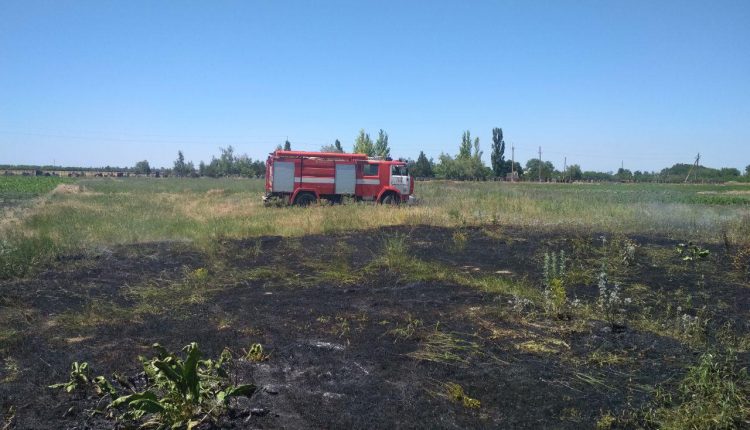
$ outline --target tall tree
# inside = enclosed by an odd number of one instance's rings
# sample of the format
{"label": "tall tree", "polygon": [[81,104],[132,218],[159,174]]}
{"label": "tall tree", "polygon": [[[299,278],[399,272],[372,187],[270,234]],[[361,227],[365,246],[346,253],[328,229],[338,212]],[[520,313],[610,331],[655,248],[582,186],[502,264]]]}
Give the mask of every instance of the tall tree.
{"label": "tall tree", "polygon": [[577,164],[573,164],[568,166],[566,171],[564,173],[564,177],[568,178],[572,181],[577,181],[583,179],[583,173],[581,167]]}
{"label": "tall tree", "polygon": [[284,144],[284,148],[282,148],[286,151],[290,151],[291,149],[291,144],[289,140],[286,140]]}
{"label": "tall tree", "polygon": [[390,150],[388,142],[388,135],[382,128],[379,131],[378,137],[374,145],[374,154],[381,157],[386,158],[390,157]]}
{"label": "tall tree", "polygon": [[543,181],[547,181],[551,180],[554,169],[554,165],[548,161],[539,163],[541,162],[538,158],[534,158],[527,161],[526,166],[525,173],[530,180],[535,180],[539,177],[539,173],[541,169],[541,177]]}
{"label": "tall tree", "polygon": [[468,178],[478,180],[485,180],[492,174],[492,170],[488,168],[484,165],[482,160],[483,152],[480,148],[480,139],[476,137],[473,143],[473,154],[467,165],[467,170],[464,175]]}
{"label": "tall tree", "polygon": [[234,148],[230,145],[226,148],[220,148],[221,153],[218,162],[218,170],[220,175],[224,176],[238,174],[236,167],[234,152]]}
{"label": "tall tree", "polygon": [[750,178],[750,165],[749,165],[745,167],[745,176],[749,176]]}
{"label": "tall tree", "polygon": [[134,173],[139,174],[143,174],[148,175],[151,173],[151,169],[148,161],[147,160],[143,160],[136,163],[133,169]]}
{"label": "tall tree", "polygon": [[355,141],[353,149],[353,153],[363,153],[369,156],[374,156],[374,146],[369,134],[365,133],[365,129],[361,129]]}
{"label": "tall tree", "polygon": [[471,157],[472,145],[471,137],[470,133],[467,129],[462,136],[462,140],[457,158],[464,159],[468,159]]}
{"label": "tall tree", "polygon": [[428,160],[426,156],[421,150],[417,160],[410,168],[410,174],[414,177],[425,178],[434,176],[433,171],[433,164],[432,160]]}
{"label": "tall tree", "polygon": [[178,157],[174,162],[173,171],[176,176],[184,176],[186,172],[187,167],[185,163],[184,155],[181,150],[178,150]]}
{"label": "tall tree", "polygon": [[473,159],[475,160],[479,160],[481,163],[481,158],[484,152],[480,150],[480,140],[477,136],[474,140],[473,147]]}
{"label": "tall tree", "polygon": [[334,144],[323,145],[321,148],[321,152],[338,153],[342,153],[344,152],[338,139],[337,139]]}
{"label": "tall tree", "polygon": [[491,162],[494,175],[501,178],[505,177],[507,170],[507,165],[504,158],[505,145],[502,128],[496,128],[498,127],[492,129],[493,137],[493,142],[491,156]]}

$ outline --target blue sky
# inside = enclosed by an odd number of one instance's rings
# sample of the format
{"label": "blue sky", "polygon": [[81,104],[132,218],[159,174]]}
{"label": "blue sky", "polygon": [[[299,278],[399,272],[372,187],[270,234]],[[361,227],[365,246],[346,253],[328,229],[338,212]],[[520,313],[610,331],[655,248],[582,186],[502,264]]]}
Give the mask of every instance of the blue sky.
{"label": "blue sky", "polygon": [[516,159],[525,162],[542,146],[543,158],[561,167],[564,157],[588,170],[616,170],[622,161],[630,169],[654,170],[679,162],[690,162],[698,151],[706,165],[743,168],[750,163],[750,1],[735,1],[335,1],[159,1],[0,1],[0,163],[83,165],[132,165],[143,158],[158,166],[170,166],[180,148],[191,161],[207,160],[228,144],[254,158],[262,158],[288,137],[295,149],[316,150],[338,138],[349,150],[360,127],[375,135],[381,127],[389,133],[393,156],[416,157],[421,149],[435,159],[442,152],[455,154],[464,129],[479,137],[488,162],[492,127],[503,127],[507,143],[516,145]]}

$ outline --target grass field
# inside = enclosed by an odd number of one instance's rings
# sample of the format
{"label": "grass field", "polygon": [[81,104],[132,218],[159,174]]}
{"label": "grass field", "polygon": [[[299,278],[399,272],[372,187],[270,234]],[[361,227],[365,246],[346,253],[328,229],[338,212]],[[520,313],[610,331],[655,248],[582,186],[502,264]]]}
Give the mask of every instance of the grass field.
{"label": "grass field", "polygon": [[[202,421],[202,427],[397,427],[415,423],[432,428],[739,428],[750,425],[748,369],[750,360],[750,187],[746,185],[572,184],[418,182],[416,192],[420,204],[395,208],[362,204],[331,206],[268,208],[261,206],[262,181],[241,179],[128,179],[81,180],[48,192],[60,183],[43,184],[22,210],[5,212],[0,228],[0,406],[7,428],[89,427],[110,429],[116,424],[109,412],[91,414],[103,404],[91,386],[77,387],[72,396],[46,387],[67,379],[72,361],[88,361],[98,374],[121,372],[135,382],[115,386],[122,390],[142,389],[136,357],[149,354],[148,346],[157,341],[174,351],[195,340],[209,356],[218,356],[226,346],[237,359],[231,378],[264,387],[249,399],[233,400],[231,413]],[[262,344],[267,355],[246,353],[254,342]]]}
{"label": "grass field", "polygon": [[[725,236],[736,243],[750,240],[750,185],[586,184],[527,184],[434,182],[418,183],[416,193],[422,204],[397,209],[368,205],[323,206],[305,209],[293,208],[264,208],[261,203],[263,181],[242,179],[100,179],[79,181],[77,192],[56,193],[20,218],[3,222],[6,254],[11,255],[16,246],[20,255],[12,270],[25,274],[24,260],[38,242],[37,261],[58,252],[69,252],[116,244],[171,240],[188,240],[207,250],[222,238],[239,238],[269,235],[295,236],[398,225],[427,225],[448,227],[495,224],[552,229],[637,234],[651,234],[712,243],[722,242]],[[2,186],[6,195],[22,193],[37,195],[60,183],[60,178],[16,178]]]}

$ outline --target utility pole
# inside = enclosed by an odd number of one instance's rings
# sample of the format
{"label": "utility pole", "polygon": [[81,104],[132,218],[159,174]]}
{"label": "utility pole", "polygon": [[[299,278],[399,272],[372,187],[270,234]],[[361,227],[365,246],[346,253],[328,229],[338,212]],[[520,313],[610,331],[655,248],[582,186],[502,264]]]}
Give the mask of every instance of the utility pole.
{"label": "utility pole", "polygon": [[514,157],[514,146],[512,143],[512,163],[511,168],[512,166],[512,172],[511,179],[514,183],[515,181],[515,177],[514,164],[515,166]]}
{"label": "utility pole", "polygon": [[567,170],[567,158],[565,155],[564,160],[563,178],[563,182],[565,182],[566,178]]}
{"label": "utility pole", "polygon": [[700,153],[698,153],[696,158],[695,165],[696,171],[695,175],[696,179],[696,182],[698,182],[699,169]]}
{"label": "utility pole", "polygon": [[541,173],[542,169],[542,153],[541,146],[539,146],[539,150],[538,152],[539,156],[538,161],[539,159],[538,166],[538,181],[541,182],[542,182],[542,177]]}
{"label": "utility pole", "polygon": [[698,169],[700,158],[700,153],[698,153],[694,162],[694,163],[689,170],[689,171],[685,179],[684,183],[687,183],[691,174],[694,168],[696,171],[695,178],[697,182],[698,173]]}

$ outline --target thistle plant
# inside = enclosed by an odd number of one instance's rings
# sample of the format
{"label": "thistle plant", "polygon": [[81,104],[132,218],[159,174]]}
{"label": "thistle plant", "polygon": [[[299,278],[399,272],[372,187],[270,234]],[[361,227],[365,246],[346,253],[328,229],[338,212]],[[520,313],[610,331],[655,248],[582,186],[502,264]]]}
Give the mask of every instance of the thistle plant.
{"label": "thistle plant", "polygon": [[622,248],[620,252],[621,259],[623,264],[627,266],[631,266],[635,264],[636,258],[637,244],[633,241],[628,239],[624,239],[621,244]]}
{"label": "thistle plant", "polygon": [[598,279],[598,287],[599,295],[597,305],[613,331],[624,328],[626,323],[626,306],[631,303],[631,298],[622,298],[620,285],[610,283],[605,270],[601,270]]}
{"label": "thistle plant", "polygon": [[567,301],[567,297],[564,283],[564,279],[566,267],[566,257],[563,249],[559,253],[553,252],[545,252],[543,269],[544,291],[544,299],[547,312],[559,315],[564,311]]}

